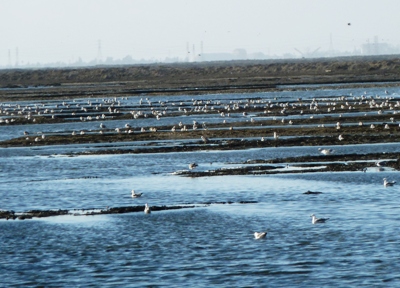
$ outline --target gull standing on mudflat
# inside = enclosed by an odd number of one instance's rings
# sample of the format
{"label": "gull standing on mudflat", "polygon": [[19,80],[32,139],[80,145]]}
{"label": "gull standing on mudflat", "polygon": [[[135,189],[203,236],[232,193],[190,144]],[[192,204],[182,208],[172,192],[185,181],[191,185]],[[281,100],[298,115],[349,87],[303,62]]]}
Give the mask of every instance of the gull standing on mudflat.
{"label": "gull standing on mudflat", "polygon": [[379,160],[375,162],[376,166],[380,167],[383,166],[387,165],[389,163],[387,161],[383,160]]}
{"label": "gull standing on mudflat", "polygon": [[309,217],[312,217],[312,224],[317,224],[324,223],[328,220],[330,219],[328,218],[318,218],[313,214]]}
{"label": "gull standing on mudflat", "polygon": [[209,139],[207,137],[203,136],[201,136],[201,138],[204,143],[208,143],[209,141]]}
{"label": "gull standing on mudflat", "polygon": [[151,210],[147,203],[145,205],[144,213],[146,214],[150,214],[151,212]]}

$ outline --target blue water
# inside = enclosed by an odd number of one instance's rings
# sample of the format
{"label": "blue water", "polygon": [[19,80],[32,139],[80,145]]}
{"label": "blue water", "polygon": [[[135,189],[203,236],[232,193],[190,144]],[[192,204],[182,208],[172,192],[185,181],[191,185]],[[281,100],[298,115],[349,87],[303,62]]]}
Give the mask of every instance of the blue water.
{"label": "blue water", "polygon": [[[48,146],[0,149],[0,209],[22,212],[32,209],[78,209],[116,207],[138,205],[178,205],[186,203],[195,203],[230,201],[235,204],[199,205],[195,208],[157,212],[151,214],[137,213],[91,216],[62,216],[28,220],[0,220],[0,266],[2,287],[184,287],[199,287],[399,287],[400,227],[400,200],[397,186],[384,188],[382,178],[400,181],[398,171],[382,171],[327,173],[310,173],[252,176],[233,176],[194,178],[177,176],[173,172],[188,169],[188,163],[195,162],[199,164],[198,170],[237,167],[249,160],[319,154],[317,147],[284,147],[235,151],[206,151],[202,152],[82,156],[69,157],[67,153],[94,149],[91,144],[84,145]],[[389,144],[332,146],[338,154],[375,152],[400,152],[400,145],[396,143]],[[10,135],[16,135],[27,129],[38,130],[32,124],[23,126],[0,126]],[[348,95],[349,91],[333,90],[311,92],[320,95]],[[312,225],[310,216],[313,212],[318,217],[330,218],[326,224]],[[254,240],[254,231],[269,231],[266,239]],[[141,198],[131,199],[130,189],[144,194]],[[276,93],[257,93],[254,97],[275,97]],[[319,195],[303,195],[307,190],[324,192]],[[49,123],[48,130],[65,129]],[[254,204],[239,204],[238,201],[258,201]],[[222,95],[211,95],[207,98],[222,99]],[[102,121],[107,125],[114,125],[114,121]],[[290,92],[282,92],[289,100]],[[185,96],[176,96],[182,102]],[[230,95],[232,99],[240,96]]]}

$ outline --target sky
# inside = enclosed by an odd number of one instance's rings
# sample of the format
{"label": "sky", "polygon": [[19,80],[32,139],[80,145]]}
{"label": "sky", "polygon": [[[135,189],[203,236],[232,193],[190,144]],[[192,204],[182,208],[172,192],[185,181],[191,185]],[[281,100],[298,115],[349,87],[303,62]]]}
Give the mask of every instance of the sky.
{"label": "sky", "polygon": [[203,53],[230,53],[236,49],[246,49],[247,53],[260,52],[271,55],[281,55],[285,53],[310,52],[316,49],[327,50],[331,48],[336,50],[353,51],[377,36],[380,42],[386,42],[395,46],[400,45],[400,18],[399,13],[400,1],[394,0],[220,0],[0,0],[0,67],[14,63],[18,60],[20,64],[29,63],[75,62],[80,58],[84,61],[90,61],[99,57],[104,61],[108,56],[118,60],[128,55],[135,59],[163,59],[167,57],[184,58],[187,54],[187,46],[192,51],[194,45],[198,54],[203,46]]}

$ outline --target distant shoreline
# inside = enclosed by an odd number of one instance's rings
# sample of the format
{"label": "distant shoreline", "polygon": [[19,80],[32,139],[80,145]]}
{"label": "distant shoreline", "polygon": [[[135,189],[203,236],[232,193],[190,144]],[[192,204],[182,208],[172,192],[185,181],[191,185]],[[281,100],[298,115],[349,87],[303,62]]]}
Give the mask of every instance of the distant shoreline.
{"label": "distant shoreline", "polygon": [[[61,99],[85,97],[103,97],[110,94],[117,96],[140,95],[159,95],[182,94],[197,95],[215,93],[247,93],[265,91],[275,91],[279,85],[330,84],[348,84],[357,85],[364,83],[392,82],[395,87],[400,81],[400,55],[389,56],[350,57],[313,59],[261,60],[185,63],[136,65],[126,66],[106,66],[82,68],[70,68],[20,69],[0,70],[0,101],[13,101],[35,99]],[[32,87],[36,87],[33,94]]]}

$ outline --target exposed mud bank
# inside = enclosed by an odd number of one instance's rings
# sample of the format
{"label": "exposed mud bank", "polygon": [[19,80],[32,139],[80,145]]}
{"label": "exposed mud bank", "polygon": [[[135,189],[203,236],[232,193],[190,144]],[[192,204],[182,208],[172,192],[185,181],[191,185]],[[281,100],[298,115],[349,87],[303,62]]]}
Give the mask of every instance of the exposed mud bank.
{"label": "exposed mud bank", "polygon": [[[77,216],[90,216],[110,214],[119,214],[139,212],[144,212],[145,205],[136,205],[138,206],[114,207],[107,207],[104,209],[88,208],[90,209],[58,210],[30,210],[25,212],[5,211],[0,211],[0,219],[11,220],[26,220],[34,218],[40,218],[49,217],[70,215]],[[217,205],[232,204],[236,203],[241,204],[251,204],[258,203],[254,201],[226,202],[220,201],[222,202],[205,202],[193,204],[178,205],[170,206],[162,205],[164,206],[151,206],[151,212],[184,209],[200,207],[203,207],[211,205]]]}

